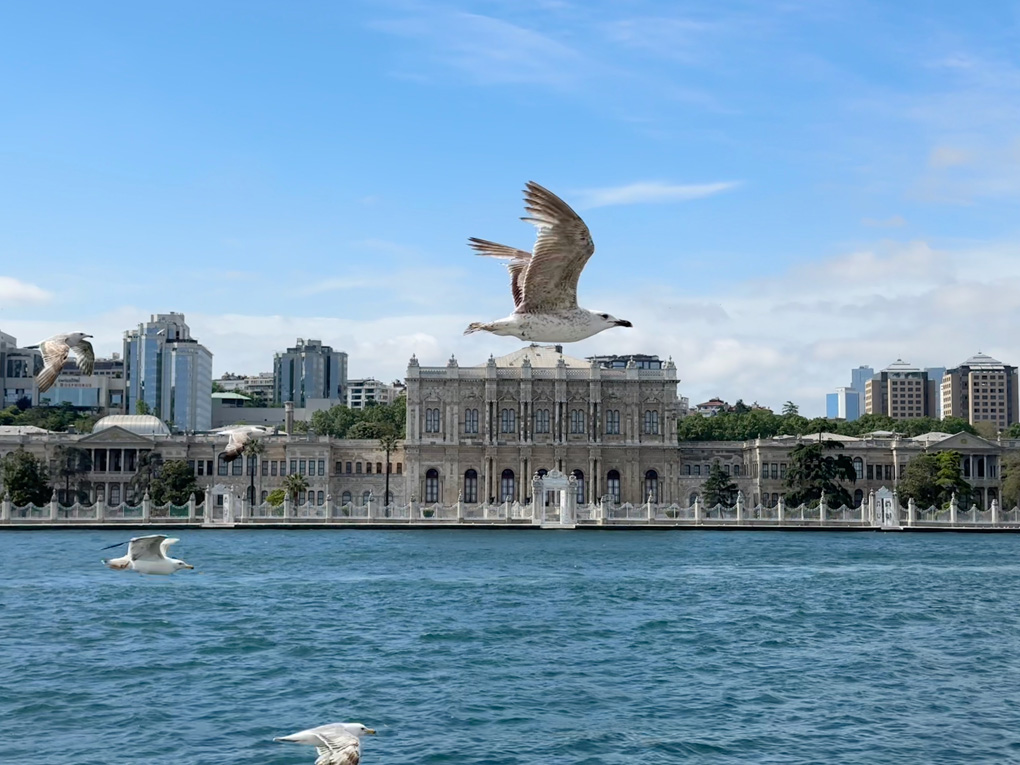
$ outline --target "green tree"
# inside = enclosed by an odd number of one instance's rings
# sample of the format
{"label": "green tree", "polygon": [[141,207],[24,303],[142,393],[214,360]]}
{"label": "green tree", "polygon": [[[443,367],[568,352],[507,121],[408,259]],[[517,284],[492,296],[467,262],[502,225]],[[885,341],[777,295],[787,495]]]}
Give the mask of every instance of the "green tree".
{"label": "green tree", "polygon": [[[92,462],[90,452],[79,447],[61,445],[55,451],[51,464],[50,473],[64,484],[64,503],[71,506],[76,501],[84,504],[89,501],[91,483],[86,479],[92,468]],[[73,495],[71,489],[73,483],[75,489]]]}
{"label": "green tree", "polygon": [[1002,503],[1004,508],[1011,508],[1020,505],[1020,451],[1010,451],[1003,458],[1001,467],[1002,471]]}
{"label": "green tree", "polygon": [[962,507],[968,507],[971,492],[971,488],[962,475],[959,452],[951,451],[920,454],[912,459],[907,465],[897,487],[897,492],[902,502],[912,499],[919,508],[944,507],[955,493]]}
{"label": "green tree", "polygon": [[708,478],[702,486],[701,491],[702,497],[705,507],[710,508],[717,505],[732,506],[736,501],[738,487],[725,472],[717,460],[711,466]]}
{"label": "green tree", "polygon": [[23,449],[19,449],[4,456],[0,461],[0,481],[2,481],[4,492],[9,495],[13,504],[21,506],[31,504],[40,506],[49,502],[52,496],[52,490],[49,484],[46,467],[41,460]]}
{"label": "green tree", "polygon": [[162,455],[155,451],[144,451],[139,454],[135,473],[129,481],[128,490],[129,502],[136,505],[140,503],[146,493],[150,491],[151,484],[162,462]]}
{"label": "green tree", "polygon": [[746,414],[750,412],[751,408],[744,403],[742,399],[738,399],[732,408],[732,412],[739,415],[742,414]]}
{"label": "green tree", "polygon": [[799,406],[793,402],[788,400],[784,404],[782,408],[781,415],[795,415],[799,414]]}
{"label": "green tree", "polygon": [[283,504],[287,493],[280,487],[269,492],[267,496],[267,502],[273,507],[277,507]]}
{"label": "green tree", "polygon": [[224,389],[221,384],[216,381],[213,381],[211,387],[211,392],[213,393],[220,392],[224,392]]}
{"label": "green tree", "polygon": [[293,473],[284,477],[282,482],[284,491],[291,496],[292,503],[297,504],[300,493],[307,491],[309,484],[305,476],[297,473]]}
{"label": "green tree", "polygon": [[197,495],[201,493],[193,468],[184,460],[169,460],[160,464],[151,482],[149,489],[150,500],[157,505],[173,504],[180,506],[188,503],[192,494]]}
{"label": "green tree", "polygon": [[135,404],[135,414],[140,415],[151,415],[151,409],[145,400],[138,399]]}
{"label": "green tree", "polygon": [[996,425],[989,421],[980,421],[974,424],[974,428],[977,434],[978,435],[986,439],[995,440],[999,431]]}
{"label": "green tree", "polygon": [[817,502],[824,491],[828,505],[836,507],[841,505],[852,506],[852,498],[847,488],[839,482],[846,481],[854,484],[857,478],[852,459],[844,454],[833,455],[829,453],[843,448],[843,444],[833,439],[800,444],[791,450],[789,468],[785,484],[787,502],[792,506]]}

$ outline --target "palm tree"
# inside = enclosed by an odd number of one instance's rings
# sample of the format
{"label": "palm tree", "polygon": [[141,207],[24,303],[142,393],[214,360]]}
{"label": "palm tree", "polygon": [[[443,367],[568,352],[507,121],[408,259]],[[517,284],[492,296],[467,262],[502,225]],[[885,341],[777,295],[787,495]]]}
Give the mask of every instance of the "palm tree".
{"label": "palm tree", "polygon": [[390,476],[391,472],[390,455],[396,448],[399,438],[395,428],[391,425],[386,425],[381,428],[379,439],[379,444],[385,453],[385,481],[384,506],[390,504]]}
{"label": "palm tree", "polygon": [[284,490],[289,494],[294,504],[297,504],[298,498],[301,492],[307,491],[309,484],[305,476],[297,473],[293,473],[284,477],[282,482]]}
{"label": "palm tree", "polygon": [[266,447],[262,441],[256,438],[249,438],[242,449],[242,454],[246,461],[250,477],[249,498],[249,505],[254,507],[255,501],[255,480],[256,470],[261,456],[265,453]]}

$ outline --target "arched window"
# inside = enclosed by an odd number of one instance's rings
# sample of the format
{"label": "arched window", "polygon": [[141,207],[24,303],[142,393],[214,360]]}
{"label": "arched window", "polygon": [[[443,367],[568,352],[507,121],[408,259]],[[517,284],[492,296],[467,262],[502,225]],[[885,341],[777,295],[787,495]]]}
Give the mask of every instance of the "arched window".
{"label": "arched window", "polygon": [[470,408],[465,410],[464,429],[465,434],[477,434],[479,421],[478,414],[478,409]]}
{"label": "arched window", "polygon": [[646,410],[644,413],[644,433],[651,435],[659,435],[659,415],[657,411],[651,410]]}
{"label": "arched window", "polygon": [[698,498],[698,492],[694,492],[689,495],[689,507],[693,507]]}
{"label": "arched window", "polygon": [[516,411],[513,409],[506,408],[501,410],[500,425],[500,433],[513,434],[516,430]]}
{"label": "arched window", "polygon": [[863,478],[864,471],[862,458],[856,456],[853,460],[853,465],[857,479]]}
{"label": "arched window", "polygon": [[350,491],[343,491],[341,498],[341,504],[345,505],[349,505],[352,501],[352,495]]}
{"label": "arched window", "polygon": [[770,508],[771,507],[776,507],[778,506],[779,498],[779,494],[777,493],[773,493],[772,495]]}
{"label": "arched window", "polygon": [[651,497],[650,502],[659,503],[659,495],[658,476],[657,471],[651,469],[645,472],[644,499],[648,500],[649,496]]}
{"label": "arched window", "polygon": [[535,427],[534,429],[536,434],[548,434],[550,431],[550,411],[547,409],[537,409],[535,412]]}
{"label": "arched window", "polygon": [[439,474],[437,470],[433,468],[428,470],[426,474],[425,485],[425,490],[424,501],[427,503],[435,503],[439,501]]}
{"label": "arched window", "polygon": [[616,470],[612,470],[607,473],[607,492],[610,497],[612,502],[617,503],[621,502],[621,492],[620,473]]}
{"label": "arched window", "polygon": [[607,410],[606,415],[606,435],[620,435],[620,410]]}
{"label": "arched window", "polygon": [[583,434],[585,431],[585,421],[584,411],[580,409],[573,409],[570,413],[570,434]]}
{"label": "arched window", "polygon": [[224,454],[219,454],[217,462],[217,475],[224,476],[228,475],[228,464],[224,458]]}
{"label": "arched window", "polygon": [[373,471],[373,463],[369,462],[365,462],[365,472],[370,475]]}
{"label": "arched window", "polygon": [[325,495],[324,491],[317,491],[317,497],[316,504],[319,506],[323,506],[325,503]]}
{"label": "arched window", "polygon": [[580,469],[572,471],[577,481],[576,486],[576,501],[578,505],[584,505],[586,496],[584,474]]}
{"label": "arched window", "polygon": [[261,493],[261,503],[263,503],[264,504],[267,500],[268,495],[268,491],[266,490],[262,490]]}
{"label": "arched window", "polygon": [[345,472],[350,475],[353,471],[352,470],[352,462],[348,461],[344,463],[346,468]]}
{"label": "arched window", "polygon": [[382,462],[377,462],[376,465],[376,473],[380,475],[383,471],[383,467]]}
{"label": "arched window", "polygon": [[501,475],[500,486],[500,501],[515,501],[515,476],[514,471],[508,468],[503,471]]}
{"label": "arched window", "polygon": [[478,473],[475,469],[470,469],[465,472],[463,494],[464,502],[471,503],[477,503],[478,489]]}
{"label": "arched window", "polygon": [[372,494],[370,490],[367,490],[363,492],[361,499],[361,503],[363,506],[368,504],[372,497]]}
{"label": "arched window", "polygon": [[402,462],[398,462],[397,464],[396,462],[396,474],[400,475],[401,473],[402,475]]}
{"label": "arched window", "polygon": [[857,489],[854,493],[853,498],[853,507],[858,508],[862,506],[864,494],[861,489]]}
{"label": "arched window", "polygon": [[300,491],[298,497],[298,505],[304,505],[306,500],[306,491]]}

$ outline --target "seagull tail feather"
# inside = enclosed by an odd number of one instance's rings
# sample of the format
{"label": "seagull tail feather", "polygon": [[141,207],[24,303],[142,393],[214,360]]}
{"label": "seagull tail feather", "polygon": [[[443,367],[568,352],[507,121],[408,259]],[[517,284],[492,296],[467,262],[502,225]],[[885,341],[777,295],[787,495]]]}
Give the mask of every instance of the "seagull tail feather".
{"label": "seagull tail feather", "polygon": [[485,331],[489,329],[488,325],[484,323],[478,322],[472,322],[465,330],[463,334],[466,335],[474,333],[480,331]]}

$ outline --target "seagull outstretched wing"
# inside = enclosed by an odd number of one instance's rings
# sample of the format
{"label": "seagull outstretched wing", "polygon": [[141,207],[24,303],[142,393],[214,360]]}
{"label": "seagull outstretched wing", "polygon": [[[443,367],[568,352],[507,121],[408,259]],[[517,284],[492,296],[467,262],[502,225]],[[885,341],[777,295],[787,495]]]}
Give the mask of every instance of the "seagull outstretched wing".
{"label": "seagull outstretched wing", "polygon": [[563,200],[537,183],[529,181],[525,190],[525,208],[529,215],[521,219],[534,224],[538,230],[537,239],[522,281],[523,296],[516,313],[536,313],[577,308],[577,284],[581,272],[594,251],[594,245],[587,225]]}
{"label": "seagull outstretched wing", "polygon": [[531,260],[531,253],[508,246],[473,237],[468,239],[470,245],[478,255],[511,260],[507,265],[511,278],[511,287],[516,309],[523,302],[523,293],[522,278]]}
{"label": "seagull outstretched wing", "polygon": [[61,372],[71,350],[74,351],[81,375],[89,376],[93,373],[95,357],[93,347],[88,341],[82,338],[73,346],[68,344],[67,335],[59,335],[39,343],[39,349],[44,361],[44,368],[39,374],[36,379],[38,387],[40,393],[47,391],[55,382]]}
{"label": "seagull outstretched wing", "polygon": [[165,552],[165,547],[179,540],[171,539],[163,535],[149,535],[130,539],[128,555],[131,561],[144,560],[160,560],[166,557]]}

